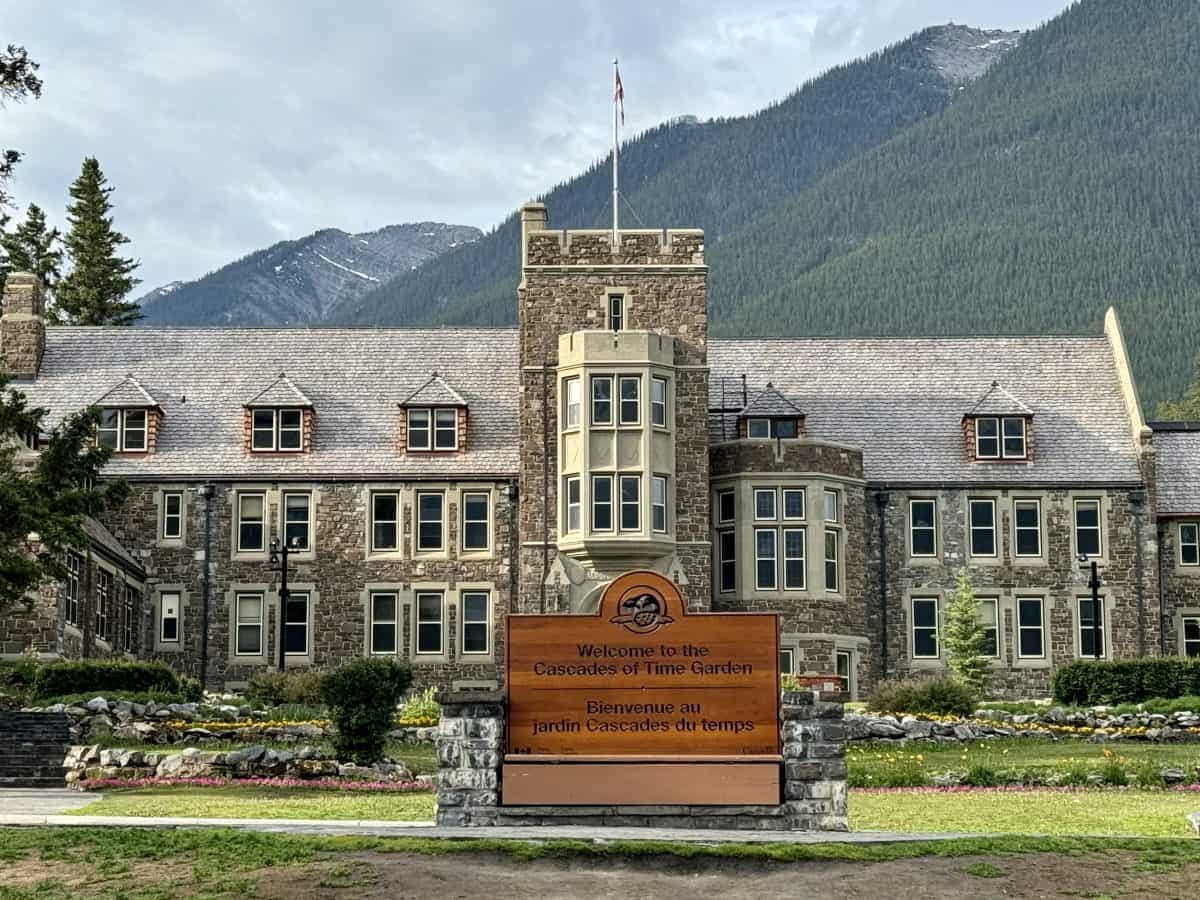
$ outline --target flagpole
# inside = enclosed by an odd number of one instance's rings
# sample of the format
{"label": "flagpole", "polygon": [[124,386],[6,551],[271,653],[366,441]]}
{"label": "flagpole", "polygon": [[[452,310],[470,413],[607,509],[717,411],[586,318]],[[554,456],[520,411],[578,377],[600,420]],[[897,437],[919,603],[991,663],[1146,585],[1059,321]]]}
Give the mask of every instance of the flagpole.
{"label": "flagpole", "polygon": [[612,240],[614,251],[618,246],[619,242],[618,223],[619,203],[618,180],[618,159],[619,149],[618,126],[618,99],[617,94],[619,79],[617,57],[613,61],[614,68],[613,91],[613,139],[614,143],[612,172],[613,192],[613,223],[612,227],[613,235]]}

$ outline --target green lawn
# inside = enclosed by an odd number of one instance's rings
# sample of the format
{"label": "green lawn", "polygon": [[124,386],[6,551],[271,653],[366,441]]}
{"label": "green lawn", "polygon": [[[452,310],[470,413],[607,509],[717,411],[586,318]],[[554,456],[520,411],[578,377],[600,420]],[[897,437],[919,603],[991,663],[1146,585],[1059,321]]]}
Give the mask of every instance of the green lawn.
{"label": "green lawn", "polygon": [[74,815],[165,817],[300,819],[359,819],[405,821],[428,821],[434,817],[434,797],[432,793],[410,793],[268,788],[226,787],[215,788],[156,787],[105,791],[102,800],[69,812]]}
{"label": "green lawn", "polygon": [[851,830],[865,831],[936,832],[1073,835],[1134,835],[1150,837],[1185,837],[1193,833],[1185,815],[1200,809],[1199,794],[1161,791],[1112,790],[1069,792],[1038,791],[1020,792],[904,792],[870,793],[851,790],[849,801]]}

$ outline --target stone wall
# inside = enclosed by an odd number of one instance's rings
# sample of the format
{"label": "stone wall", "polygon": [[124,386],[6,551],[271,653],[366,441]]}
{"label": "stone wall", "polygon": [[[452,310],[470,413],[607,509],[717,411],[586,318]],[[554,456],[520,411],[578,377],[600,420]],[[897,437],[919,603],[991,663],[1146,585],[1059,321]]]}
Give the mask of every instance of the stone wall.
{"label": "stone wall", "polygon": [[783,754],[781,803],[767,806],[503,806],[504,705],[499,693],[440,694],[442,713],[437,742],[439,764],[437,824],[455,826],[593,825],[676,828],[848,831],[843,695],[820,695],[808,692],[784,693],[781,706]]}

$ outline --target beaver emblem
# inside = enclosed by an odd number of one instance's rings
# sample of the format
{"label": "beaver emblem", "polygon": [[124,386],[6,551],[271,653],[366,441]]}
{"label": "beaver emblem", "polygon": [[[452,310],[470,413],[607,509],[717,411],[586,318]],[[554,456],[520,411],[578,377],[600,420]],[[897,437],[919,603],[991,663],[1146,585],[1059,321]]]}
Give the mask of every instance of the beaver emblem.
{"label": "beaver emblem", "polygon": [[666,605],[663,598],[642,588],[634,588],[623,597],[618,606],[618,614],[608,620],[614,624],[621,624],[630,632],[643,635],[652,633],[674,622],[673,618],[666,614]]}

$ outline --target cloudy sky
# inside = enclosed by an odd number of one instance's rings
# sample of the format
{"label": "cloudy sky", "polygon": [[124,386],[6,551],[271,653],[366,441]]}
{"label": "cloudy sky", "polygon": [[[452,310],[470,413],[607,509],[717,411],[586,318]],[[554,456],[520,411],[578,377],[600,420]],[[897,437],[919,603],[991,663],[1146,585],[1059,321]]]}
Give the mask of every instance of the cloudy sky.
{"label": "cloudy sky", "polygon": [[931,24],[953,21],[983,27],[1030,28],[1063,10],[1068,0],[824,0],[658,3],[624,0],[588,4],[557,0],[412,0],[350,3],[319,0],[60,1],[49,14],[46,0],[0,0],[3,42],[22,44],[42,66],[43,98],[0,110],[0,143],[26,153],[11,189],[19,206],[35,201],[61,222],[69,186],[86,154],[96,156],[114,188],[116,226],[128,235],[146,288],[175,279],[192,279],[252,250],[326,226],[360,232],[403,221],[436,220],[489,228],[520,204],[604,155],[611,144],[611,57],[620,55],[629,134],[681,113],[707,117],[750,113],[833,65],[864,55]]}

